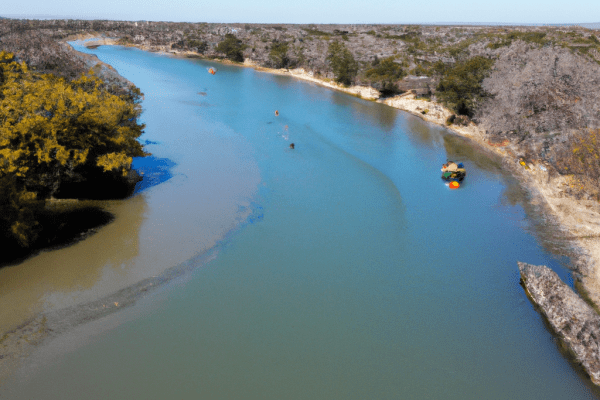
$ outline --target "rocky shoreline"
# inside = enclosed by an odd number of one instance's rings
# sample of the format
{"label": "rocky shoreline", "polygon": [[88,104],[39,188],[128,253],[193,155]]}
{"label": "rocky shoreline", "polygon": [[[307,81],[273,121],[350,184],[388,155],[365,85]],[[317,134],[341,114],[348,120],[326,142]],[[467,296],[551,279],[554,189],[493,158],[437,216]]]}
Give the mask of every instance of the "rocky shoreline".
{"label": "rocky shoreline", "polygon": [[412,91],[391,98],[379,99],[379,93],[374,93],[371,87],[348,87],[322,80],[303,70],[274,70],[255,66],[247,60],[244,64],[261,71],[291,76],[380,103],[408,112],[430,122],[444,126],[456,134],[470,139],[485,149],[502,157],[504,167],[512,173],[530,193],[534,202],[548,218],[554,220],[562,231],[559,235],[574,248],[571,267],[580,297],[547,267],[537,267],[519,262],[523,285],[528,295],[549,321],[554,333],[562,340],[596,385],[600,385],[600,316],[596,310],[600,309],[600,272],[597,267],[600,263],[600,215],[597,204],[591,200],[578,200],[564,193],[571,183],[568,176],[551,176],[544,164],[525,163],[518,157],[519,149],[509,142],[491,143],[484,131],[471,121],[463,125],[446,123],[453,113],[442,105],[416,96]]}
{"label": "rocky shoreline", "polygon": [[[275,69],[262,66],[247,57],[242,64],[220,59],[206,58],[209,60],[253,68],[258,71],[280,75],[285,75],[311,82],[367,100],[375,101],[410,113],[432,123],[443,126],[456,134],[469,139],[478,144],[484,149],[500,156],[506,169],[510,171],[533,196],[537,204],[548,217],[556,221],[562,229],[561,235],[576,248],[577,259],[573,261],[572,269],[580,283],[579,290],[583,291],[587,300],[593,303],[596,309],[600,309],[600,212],[600,206],[592,200],[577,200],[565,192],[575,184],[568,175],[551,175],[545,164],[541,162],[536,164],[531,159],[525,163],[520,160],[521,151],[516,143],[510,141],[492,142],[483,128],[468,120],[463,124],[446,122],[454,113],[439,103],[418,97],[414,90],[392,97],[380,99],[381,93],[372,87],[356,85],[347,87],[303,68],[291,69]],[[146,51],[158,52],[177,57],[199,57],[196,53],[171,49],[133,44],[129,46]],[[85,37],[88,46],[103,45],[118,45],[117,40],[104,37],[90,36]]]}
{"label": "rocky shoreline", "polygon": [[600,385],[600,315],[559,278],[557,274],[545,266],[536,266],[524,263],[518,262],[521,278],[521,283],[527,295],[545,317],[554,332],[566,346],[568,350],[574,357],[575,362],[581,365],[595,385]]}
{"label": "rocky shoreline", "polygon": [[[600,272],[597,267],[600,259],[600,214],[591,200],[577,200],[564,194],[564,188],[570,184],[568,176],[551,177],[543,164],[520,164],[518,147],[509,143],[491,143],[482,129],[471,121],[464,125],[452,124],[446,122],[453,113],[440,104],[418,97],[412,92],[389,98],[381,99],[378,91],[371,87],[361,86],[345,87],[302,68],[294,69],[273,69],[259,66],[247,58],[241,66],[252,67],[258,71],[291,76],[369,100],[378,102],[413,114],[427,121],[444,126],[456,134],[470,139],[485,149],[501,156],[506,167],[532,192],[539,203],[563,228],[565,238],[571,240],[576,248],[581,250],[579,260],[576,260],[576,279],[580,279],[584,296],[595,305],[596,309],[600,308]],[[591,339],[599,338],[591,326],[600,326],[600,316],[580,298],[577,302],[571,298],[577,295],[563,283],[565,289],[552,277],[553,271],[543,272],[544,280],[531,279],[530,274],[539,274],[536,268],[519,263],[522,275],[526,274],[524,281],[533,286],[527,289],[529,293],[542,293],[532,285],[537,282],[539,286],[545,288],[543,293],[553,293],[551,297],[555,308],[560,302],[584,303],[570,314],[577,319],[579,332],[585,332],[585,339],[574,347],[578,350],[573,350],[595,384],[600,385],[600,364],[598,360],[597,341]],[[65,322],[57,315],[55,320],[35,319],[17,329],[10,337],[0,338],[0,344],[10,345],[13,351],[0,362],[7,368],[9,363],[21,358],[23,353],[21,346],[30,347],[62,330],[56,328],[59,320]],[[82,321],[96,318],[133,303],[135,298],[157,282],[142,282],[140,287],[114,302],[116,298],[104,299],[93,305],[94,310],[80,315]],[[133,45],[141,50],[163,52],[170,55],[183,57],[198,56],[185,52],[152,48],[139,45]],[[576,331],[572,324],[570,330],[564,334],[565,322],[570,317],[559,314],[556,333],[561,337]],[[117,40],[102,38],[87,46],[106,45],[117,45]],[[552,305],[543,307],[540,303],[540,308],[553,309]],[[530,294],[537,305],[540,300]],[[92,35],[76,39],[92,39]],[[567,288],[573,295],[565,294]],[[112,67],[100,64],[106,69]],[[577,351],[584,355],[580,358]],[[84,58],[90,57],[85,53]]]}
{"label": "rocky shoreline", "polygon": [[257,66],[247,60],[243,65],[255,68],[260,71],[282,75],[287,75],[300,79],[309,81],[362,98],[375,101],[410,113],[432,123],[443,126],[456,134],[469,139],[488,151],[500,156],[506,169],[510,171],[532,195],[537,205],[541,207],[544,213],[559,224],[563,231],[561,235],[578,250],[580,260],[574,260],[574,268],[588,296],[598,309],[600,306],[600,272],[597,267],[600,263],[600,215],[598,204],[591,200],[578,200],[566,194],[565,190],[572,184],[568,176],[551,176],[543,163],[520,163],[518,146],[509,142],[491,142],[483,129],[471,121],[464,125],[447,123],[448,118],[454,114],[441,104],[422,98],[418,98],[414,92],[409,92],[390,98],[380,99],[377,91],[370,87],[357,86],[345,87],[334,82],[323,80],[304,70],[276,70]]}

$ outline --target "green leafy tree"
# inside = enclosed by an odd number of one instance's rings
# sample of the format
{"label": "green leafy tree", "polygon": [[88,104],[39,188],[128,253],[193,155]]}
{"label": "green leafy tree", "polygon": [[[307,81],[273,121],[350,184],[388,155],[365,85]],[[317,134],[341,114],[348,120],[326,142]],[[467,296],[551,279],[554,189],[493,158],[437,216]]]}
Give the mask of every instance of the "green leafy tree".
{"label": "green leafy tree", "polygon": [[487,94],[482,87],[482,82],[488,74],[494,62],[493,60],[480,56],[476,56],[465,61],[459,62],[452,67],[443,70],[441,78],[436,90],[436,96],[449,108],[453,110],[460,115],[465,115],[472,117],[478,104]]}
{"label": "green leafy tree", "polygon": [[394,56],[383,59],[381,61],[376,58],[371,68],[366,71],[366,77],[370,79],[372,86],[381,91],[384,95],[396,93],[398,92],[397,82],[404,77],[405,73],[402,68],[402,66],[394,61]]}
{"label": "green leafy tree", "polygon": [[219,43],[216,48],[217,51],[226,55],[227,58],[233,61],[242,62],[244,61],[243,53],[242,53],[245,48],[245,46],[242,41],[232,34],[226,34],[224,40]]}
{"label": "green leafy tree", "polygon": [[280,42],[274,41],[271,46],[269,55],[269,59],[271,63],[274,68],[287,68],[290,64],[290,60],[287,54],[289,48],[288,43],[284,42]]}
{"label": "green leafy tree", "polygon": [[208,43],[204,41],[198,40],[189,40],[187,44],[189,48],[195,48],[196,52],[201,53],[205,53],[208,48]]}
{"label": "green leafy tree", "polygon": [[345,85],[350,85],[354,80],[358,72],[358,64],[350,51],[346,48],[344,44],[336,40],[329,44],[327,59],[329,62],[335,77],[336,81]]}

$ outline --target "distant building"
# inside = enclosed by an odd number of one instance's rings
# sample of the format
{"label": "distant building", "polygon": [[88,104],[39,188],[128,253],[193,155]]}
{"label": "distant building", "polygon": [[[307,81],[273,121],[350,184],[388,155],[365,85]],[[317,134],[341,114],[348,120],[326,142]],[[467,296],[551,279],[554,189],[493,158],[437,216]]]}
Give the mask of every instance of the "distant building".
{"label": "distant building", "polygon": [[413,91],[418,96],[432,94],[434,86],[434,82],[432,78],[425,76],[418,76],[410,75],[398,82],[398,89],[402,91]]}

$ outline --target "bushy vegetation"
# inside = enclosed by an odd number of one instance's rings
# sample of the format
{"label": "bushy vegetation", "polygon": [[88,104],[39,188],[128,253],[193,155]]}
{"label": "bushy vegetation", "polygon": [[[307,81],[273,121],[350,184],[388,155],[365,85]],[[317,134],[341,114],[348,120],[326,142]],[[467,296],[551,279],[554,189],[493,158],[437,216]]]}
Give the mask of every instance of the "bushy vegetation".
{"label": "bushy vegetation", "polygon": [[90,68],[80,59],[72,56],[70,47],[56,41],[43,32],[32,30],[33,31],[14,32],[10,32],[0,38],[1,44],[0,49],[12,53],[21,61],[25,61],[30,69],[37,72],[45,72],[69,79],[74,79]]}
{"label": "bushy vegetation", "polygon": [[188,50],[194,51],[201,54],[205,52],[208,48],[208,44],[207,42],[195,39],[188,39],[186,40],[181,40],[175,43],[171,44],[171,49],[185,50],[190,49]]}
{"label": "bushy vegetation", "polygon": [[30,71],[25,63],[18,63],[10,53],[0,52],[0,155],[0,174],[2,215],[3,233],[7,232],[23,246],[27,245],[35,238],[38,227],[33,216],[36,202],[54,196],[65,181],[82,180],[99,172],[125,177],[130,170],[132,157],[145,155],[141,145],[137,140],[144,127],[136,122],[142,110],[138,103],[140,92],[120,95],[111,94],[102,81],[91,73],[70,81],[48,74],[42,74]]}
{"label": "bushy vegetation", "polygon": [[282,42],[274,41],[271,46],[269,57],[271,64],[273,68],[286,68],[290,66],[291,61],[287,54],[289,47],[288,43]]}
{"label": "bushy vegetation", "polygon": [[443,70],[441,79],[437,87],[436,97],[440,99],[446,106],[460,115],[473,116],[477,106],[487,95],[482,86],[482,82],[489,72],[493,64],[493,60],[480,56],[476,56],[463,62],[459,62],[454,65]]}
{"label": "bushy vegetation", "polygon": [[552,155],[555,167],[559,173],[563,174],[572,175],[571,186],[569,190],[578,198],[584,194],[597,200],[600,200],[600,188],[597,183],[600,182],[600,129],[585,129],[572,134],[569,140],[564,147],[560,147],[555,149]]}
{"label": "bushy vegetation", "polygon": [[240,62],[244,61],[243,53],[242,53],[246,46],[244,45],[242,41],[233,34],[228,33],[221,42],[217,45],[216,50],[221,53],[225,54],[226,58],[227,58],[233,61]]}
{"label": "bushy vegetation", "polygon": [[350,85],[354,80],[358,72],[358,64],[350,51],[346,48],[344,44],[336,40],[329,44],[327,59],[334,74],[337,82],[346,85]]}
{"label": "bushy vegetation", "polygon": [[310,27],[306,29],[303,30],[309,35],[327,38],[328,38],[335,34],[334,33],[322,31],[315,28],[317,27]]}
{"label": "bushy vegetation", "polygon": [[389,57],[382,60],[376,58],[372,64],[372,68],[368,69],[365,75],[370,81],[371,85],[380,91],[384,96],[398,93],[398,88],[397,83],[402,77],[406,75],[401,66],[395,61],[394,57]]}
{"label": "bushy vegetation", "polygon": [[21,247],[27,247],[35,240],[40,230],[40,225],[35,217],[35,213],[39,208],[39,204],[36,200],[35,194],[17,186],[14,176],[8,175],[0,176],[0,241],[2,241],[5,250],[14,245]]}
{"label": "bushy vegetation", "polygon": [[509,46],[514,42],[512,41],[521,40],[528,43],[534,43],[542,46],[547,44],[551,41],[547,39],[547,33],[543,32],[512,32],[500,37],[494,42],[488,44],[488,47],[492,49],[497,49],[501,47],[505,47]]}

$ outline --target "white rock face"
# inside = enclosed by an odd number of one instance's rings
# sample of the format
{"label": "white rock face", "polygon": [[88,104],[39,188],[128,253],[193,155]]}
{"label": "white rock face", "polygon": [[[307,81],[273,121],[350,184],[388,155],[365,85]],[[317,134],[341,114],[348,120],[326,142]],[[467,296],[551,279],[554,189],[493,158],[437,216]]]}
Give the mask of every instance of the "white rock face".
{"label": "white rock face", "polygon": [[518,262],[519,269],[521,274],[521,281],[527,293],[545,316],[557,335],[564,341],[596,385],[600,385],[600,316],[550,269],[545,266],[536,266],[524,263]]}

